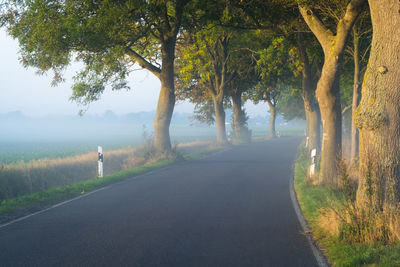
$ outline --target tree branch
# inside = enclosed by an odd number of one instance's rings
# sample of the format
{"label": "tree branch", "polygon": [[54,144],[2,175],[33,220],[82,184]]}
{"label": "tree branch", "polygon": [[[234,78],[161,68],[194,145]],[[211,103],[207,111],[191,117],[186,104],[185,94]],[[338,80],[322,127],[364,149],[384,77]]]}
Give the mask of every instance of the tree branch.
{"label": "tree branch", "polygon": [[185,0],[181,1],[177,1],[175,8],[175,12],[176,20],[173,26],[172,27],[172,31],[174,36],[178,36],[177,35],[181,26],[183,10],[185,6],[189,3],[189,0]]}
{"label": "tree branch", "polygon": [[344,115],[348,110],[352,108],[352,105],[348,105],[350,106],[346,106],[342,111],[342,115]]}
{"label": "tree branch", "polygon": [[270,99],[266,99],[266,101],[270,109],[270,110],[274,108],[275,108],[275,106]]}
{"label": "tree branch", "polygon": [[215,89],[214,84],[211,77],[208,77],[209,87],[209,91],[211,94],[211,95],[215,97],[217,94],[217,93]]}
{"label": "tree branch", "polygon": [[152,73],[158,78],[160,78],[161,71],[162,70],[149,62],[144,58],[136,52],[130,48],[127,49],[129,54],[141,67],[146,69],[150,71]]}
{"label": "tree branch", "polygon": [[299,4],[299,9],[302,16],[306,23],[317,38],[324,50],[328,46],[330,39],[335,36],[334,35],[328,28],[326,28],[320,20],[314,13],[311,9],[312,8],[304,7]]}
{"label": "tree branch", "polygon": [[342,49],[346,42],[347,38],[349,32],[353,26],[359,14],[361,13],[363,4],[367,1],[364,0],[351,0],[349,4],[347,6],[345,15],[343,17],[339,22],[337,27],[336,44],[336,50]]}

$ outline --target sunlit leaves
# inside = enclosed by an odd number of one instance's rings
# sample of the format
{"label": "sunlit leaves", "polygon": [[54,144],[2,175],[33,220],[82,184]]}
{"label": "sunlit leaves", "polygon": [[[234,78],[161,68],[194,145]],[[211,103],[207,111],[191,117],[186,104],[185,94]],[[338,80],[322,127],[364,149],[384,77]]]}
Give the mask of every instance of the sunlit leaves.
{"label": "sunlit leaves", "polygon": [[177,58],[177,62],[179,77],[184,88],[188,89],[193,87],[193,84],[197,84],[195,88],[201,88],[206,92],[202,95],[206,97],[210,79],[214,79],[215,72],[215,68],[214,64],[223,64],[219,58],[221,55],[223,47],[222,46],[221,41],[227,38],[227,36],[232,34],[224,29],[213,25],[209,25],[204,29],[197,32],[190,36],[185,36],[188,41],[179,51],[179,57]]}
{"label": "sunlit leaves", "polygon": [[252,98],[257,104],[260,101],[267,101],[277,102],[283,87],[292,86],[295,79],[301,69],[300,64],[295,52],[295,49],[288,40],[281,36],[275,37],[271,36],[267,41],[265,48],[258,51],[257,68],[260,76],[258,84],[253,91]]}

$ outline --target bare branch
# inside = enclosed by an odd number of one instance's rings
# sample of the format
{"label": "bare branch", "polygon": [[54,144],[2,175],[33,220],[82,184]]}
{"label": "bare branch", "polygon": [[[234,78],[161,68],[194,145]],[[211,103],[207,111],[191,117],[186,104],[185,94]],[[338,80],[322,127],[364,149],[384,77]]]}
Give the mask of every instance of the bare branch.
{"label": "bare branch", "polygon": [[352,105],[349,105],[345,107],[342,111],[342,115],[343,115],[349,110],[352,108]]}
{"label": "bare branch", "polygon": [[144,58],[136,52],[130,48],[127,49],[127,50],[129,54],[141,67],[146,69],[153,73],[156,77],[160,78],[161,71],[162,70],[149,62]]}
{"label": "bare branch", "polygon": [[371,42],[365,50],[362,56],[361,55],[361,60],[364,61],[365,60],[367,55],[368,55],[368,53],[371,48],[372,43]]}
{"label": "bare branch", "polygon": [[343,17],[339,22],[337,28],[336,45],[336,49],[339,50],[345,45],[347,38],[347,36],[349,32],[353,26],[355,22],[355,21],[361,12],[362,11],[362,7],[366,1],[364,0],[351,0],[349,4],[347,6],[345,15]]}

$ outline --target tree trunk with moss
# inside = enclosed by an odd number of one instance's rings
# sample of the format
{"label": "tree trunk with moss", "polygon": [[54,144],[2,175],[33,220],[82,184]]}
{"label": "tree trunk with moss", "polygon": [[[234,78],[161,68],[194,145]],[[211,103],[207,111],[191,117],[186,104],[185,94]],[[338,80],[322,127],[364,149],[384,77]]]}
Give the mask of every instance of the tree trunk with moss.
{"label": "tree trunk with moss", "polygon": [[268,106],[269,106],[270,116],[270,138],[276,138],[275,122],[276,120],[276,104],[274,104],[271,100],[267,100]]}
{"label": "tree trunk with moss", "polygon": [[[377,211],[386,211],[391,212],[400,209],[400,85],[400,17],[399,13],[400,5],[399,0],[389,0],[383,1],[369,0],[373,30],[373,36],[370,56],[362,88],[362,99],[354,114],[355,122],[360,131],[360,174],[357,195],[357,202],[359,206],[373,209]],[[397,233],[400,233],[400,225],[397,223]]]}
{"label": "tree trunk with moss", "polygon": [[365,0],[351,0],[347,6],[345,14],[340,20],[337,25],[335,34],[328,28],[323,23],[313,11],[310,7],[299,5],[299,9],[305,21],[311,30],[316,36],[324,51],[324,63],[320,79],[317,84],[316,95],[320,109],[323,128],[323,134],[321,152],[321,164],[319,177],[321,182],[327,184],[337,184],[338,164],[341,159],[342,125],[342,120],[340,102],[340,92],[339,83],[343,54],[348,36]]}
{"label": "tree trunk with moss", "polygon": [[175,41],[175,37],[165,41],[162,47],[162,67],[161,72],[159,76],[161,83],[161,88],[157,106],[156,115],[154,121],[154,147],[157,153],[169,152],[171,149],[171,144],[170,139],[169,128],[174,108],[175,102],[174,75]]}
{"label": "tree trunk with moss", "polygon": [[314,92],[315,88],[312,81],[311,68],[308,57],[307,52],[304,45],[303,38],[304,38],[302,33],[299,33],[298,38],[299,57],[302,64],[302,97],[303,99],[306,118],[306,133],[308,141],[308,147],[309,151],[316,149],[318,152],[320,148],[320,117],[318,105],[314,96]]}
{"label": "tree trunk with moss", "polygon": [[[353,29],[353,43],[354,49],[353,53],[354,67],[354,82],[353,91],[352,106],[352,110],[355,111],[359,102],[361,97],[360,68],[360,61],[359,40],[359,36],[357,32]],[[357,157],[359,150],[359,133],[357,128],[354,122],[354,118],[352,118],[351,135],[351,146],[350,159],[352,163]]]}

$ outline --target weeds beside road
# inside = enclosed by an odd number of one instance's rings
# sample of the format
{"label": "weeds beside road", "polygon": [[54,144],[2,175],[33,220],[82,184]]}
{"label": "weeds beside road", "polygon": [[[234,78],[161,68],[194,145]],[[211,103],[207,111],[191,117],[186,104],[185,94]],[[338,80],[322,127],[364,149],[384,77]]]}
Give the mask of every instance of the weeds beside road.
{"label": "weeds beside road", "polygon": [[377,240],[372,240],[360,242],[353,230],[360,226],[357,222],[347,218],[347,214],[351,213],[351,201],[344,190],[334,189],[323,186],[314,186],[309,183],[307,179],[307,172],[310,162],[305,148],[302,145],[299,149],[299,156],[296,162],[295,169],[295,179],[294,186],[301,209],[312,230],[313,237],[318,243],[327,257],[329,262],[334,266],[381,266],[383,267],[400,266],[400,242],[384,242]]}

